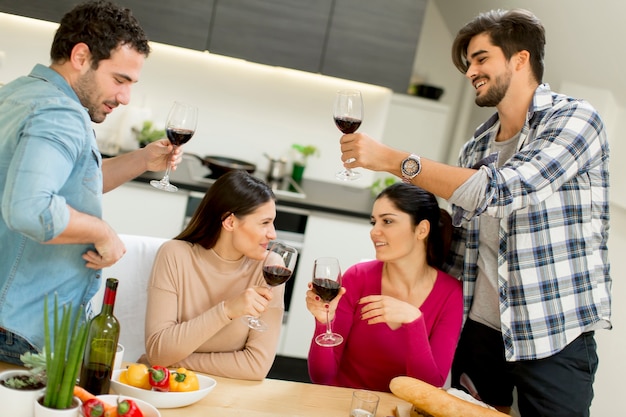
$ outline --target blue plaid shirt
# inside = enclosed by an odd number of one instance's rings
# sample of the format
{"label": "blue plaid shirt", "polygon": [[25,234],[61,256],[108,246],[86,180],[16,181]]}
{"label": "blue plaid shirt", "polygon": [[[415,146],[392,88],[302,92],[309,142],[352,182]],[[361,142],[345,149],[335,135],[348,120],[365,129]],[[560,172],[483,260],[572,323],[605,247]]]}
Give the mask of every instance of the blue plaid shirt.
{"label": "blue plaid shirt", "polygon": [[583,332],[598,327],[610,327],[611,297],[611,282],[607,246],[609,223],[608,191],[609,187],[609,147],[604,126],[597,112],[586,102],[552,92],[546,83],[537,88],[519,139],[518,152],[499,169],[490,154],[489,147],[498,129],[491,129],[498,121],[497,113],[477,129],[473,138],[463,146],[458,166],[479,168],[485,175],[484,193],[475,207],[459,207],[451,200],[456,229],[449,271],[463,279],[466,317],[472,304],[477,272],[479,232],[479,216],[486,214],[500,219],[498,262],[497,266],[502,336],[507,360],[514,361],[544,358],[556,354]]}

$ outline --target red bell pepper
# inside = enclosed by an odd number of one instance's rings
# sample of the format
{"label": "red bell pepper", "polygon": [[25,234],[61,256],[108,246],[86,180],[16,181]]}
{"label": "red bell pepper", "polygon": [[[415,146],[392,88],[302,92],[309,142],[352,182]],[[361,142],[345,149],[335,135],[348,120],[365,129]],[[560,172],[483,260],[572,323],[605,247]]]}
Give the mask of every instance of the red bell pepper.
{"label": "red bell pepper", "polygon": [[117,415],[120,417],[144,417],[142,412],[134,401],[129,399],[125,399],[118,402],[117,409]]}
{"label": "red bell pepper", "polygon": [[150,368],[150,373],[149,380],[152,390],[166,392],[170,390],[169,381],[169,370],[162,366],[156,365]]}
{"label": "red bell pepper", "polygon": [[104,405],[102,401],[96,398],[92,398],[82,403],[82,409],[84,417],[103,417],[105,409]]}

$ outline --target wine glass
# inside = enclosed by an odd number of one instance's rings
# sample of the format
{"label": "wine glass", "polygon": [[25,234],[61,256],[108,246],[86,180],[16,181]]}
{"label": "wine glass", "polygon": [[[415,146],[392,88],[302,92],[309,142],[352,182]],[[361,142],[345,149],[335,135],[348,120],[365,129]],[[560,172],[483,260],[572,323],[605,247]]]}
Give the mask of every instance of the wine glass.
{"label": "wine glass", "polygon": [[[295,266],[298,254],[297,249],[278,241],[273,241],[270,245],[266,256],[263,262],[262,270],[264,279],[267,285],[271,288],[283,284],[292,276]],[[251,329],[259,331],[264,331],[268,328],[267,324],[258,317],[250,316],[243,317]]]}
{"label": "wine glass", "polygon": [[[334,122],[340,131],[345,134],[353,133],[358,129],[362,122],[363,116],[363,102],[360,90],[341,90],[336,93],[333,111]],[[348,168],[345,168],[336,174],[336,177],[341,180],[355,180],[361,177],[361,174]],[[345,162],[354,162],[354,157]]]}
{"label": "wine glass", "polygon": [[[312,286],[313,290],[324,302],[329,303],[337,296],[341,287],[342,275],[338,259],[331,257],[323,257],[315,260],[314,265]],[[314,341],[320,346],[329,347],[337,346],[343,342],[343,337],[337,333],[333,333],[331,327],[331,323],[329,319],[329,311],[327,308],[326,313],[326,332],[317,336]]]}
{"label": "wine glass", "polygon": [[[175,101],[168,115],[165,128],[167,137],[174,147],[174,151],[177,147],[186,143],[191,139],[195,132],[197,121],[197,107]],[[163,178],[160,180],[152,180],[150,183],[153,187],[170,192],[175,192],[179,189],[168,181],[171,169],[170,161],[168,160],[167,168]]]}

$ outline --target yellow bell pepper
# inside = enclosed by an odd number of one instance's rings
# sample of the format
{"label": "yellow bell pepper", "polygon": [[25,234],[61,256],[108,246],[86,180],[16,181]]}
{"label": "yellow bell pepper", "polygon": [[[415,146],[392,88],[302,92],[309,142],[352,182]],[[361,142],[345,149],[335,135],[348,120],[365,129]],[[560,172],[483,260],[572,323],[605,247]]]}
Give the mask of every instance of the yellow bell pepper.
{"label": "yellow bell pepper", "polygon": [[199,390],[199,381],[196,374],[192,371],[182,367],[170,372],[170,392],[183,392],[194,391]]}
{"label": "yellow bell pepper", "polygon": [[137,363],[129,365],[125,371],[121,372],[120,377],[120,382],[142,389],[151,390],[151,386],[149,380],[149,370],[146,365]]}

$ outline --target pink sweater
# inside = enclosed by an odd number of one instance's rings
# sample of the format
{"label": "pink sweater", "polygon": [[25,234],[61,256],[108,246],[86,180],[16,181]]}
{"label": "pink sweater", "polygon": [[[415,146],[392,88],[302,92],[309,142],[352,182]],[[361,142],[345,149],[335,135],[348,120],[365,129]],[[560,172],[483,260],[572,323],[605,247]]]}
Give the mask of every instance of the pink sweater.
{"label": "pink sweater", "polygon": [[[420,307],[423,316],[413,322],[402,326],[394,332],[385,323],[370,325],[360,319],[361,306],[357,302],[364,296],[381,293],[382,269],[383,263],[379,261],[370,261],[354,265],[345,272],[342,285],[347,289],[339,304],[331,329],[344,337],[344,343],[334,348],[320,347],[312,340],[308,358],[309,373],[312,381],[316,383],[382,391],[389,391],[389,384],[392,378],[403,375],[422,380],[436,386],[443,386],[449,373],[462,324],[463,304],[461,282],[444,272],[439,271],[433,289]],[[325,325],[316,321],[315,336],[325,331]]]}

